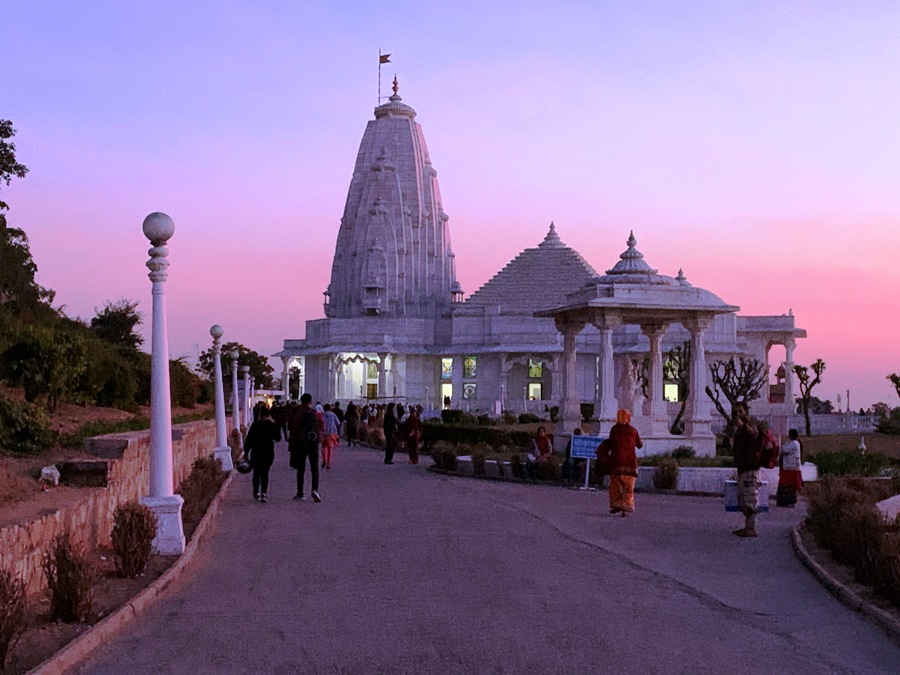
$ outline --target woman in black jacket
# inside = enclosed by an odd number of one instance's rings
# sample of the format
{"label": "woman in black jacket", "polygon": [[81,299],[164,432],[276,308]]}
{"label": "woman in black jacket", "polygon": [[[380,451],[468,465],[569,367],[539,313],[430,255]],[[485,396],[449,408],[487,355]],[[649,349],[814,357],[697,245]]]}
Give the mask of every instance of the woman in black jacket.
{"label": "woman in black jacket", "polygon": [[263,503],[268,501],[267,496],[269,471],[274,461],[274,444],[281,440],[281,431],[275,423],[268,408],[263,408],[260,413],[260,419],[252,424],[248,432],[245,444],[245,452],[248,456],[253,470],[252,475],[252,480],[254,499]]}
{"label": "woman in black jacket", "polygon": [[385,439],[385,453],[384,464],[393,464],[393,456],[395,449],[396,440],[399,429],[399,423],[394,410],[396,405],[392,402],[387,405],[384,415],[383,428]]}

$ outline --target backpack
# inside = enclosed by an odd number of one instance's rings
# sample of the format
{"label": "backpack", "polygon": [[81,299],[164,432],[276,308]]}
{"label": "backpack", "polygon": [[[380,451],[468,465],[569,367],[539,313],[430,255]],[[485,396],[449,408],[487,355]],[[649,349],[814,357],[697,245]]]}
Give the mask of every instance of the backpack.
{"label": "backpack", "polygon": [[780,452],[777,440],[769,429],[764,434],[761,440],[761,444],[759,456],[760,468],[772,469],[777,466]]}
{"label": "backpack", "polygon": [[317,414],[314,409],[310,409],[304,411],[301,415],[299,426],[300,431],[299,436],[301,443],[309,442],[311,443],[316,442],[320,439],[318,433],[319,427]]}

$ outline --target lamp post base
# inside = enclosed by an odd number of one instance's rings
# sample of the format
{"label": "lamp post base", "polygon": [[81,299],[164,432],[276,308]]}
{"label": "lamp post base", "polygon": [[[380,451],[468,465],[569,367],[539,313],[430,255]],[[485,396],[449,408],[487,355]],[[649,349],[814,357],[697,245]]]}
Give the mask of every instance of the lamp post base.
{"label": "lamp post base", "polygon": [[143,497],[140,502],[151,509],[157,517],[157,532],[152,544],[152,552],[161,555],[179,555],[185,551],[185,539],[181,511],[184,499],[178,494],[170,496],[158,497]]}
{"label": "lamp post base", "polygon": [[233,464],[231,447],[226,446],[216,447],[214,451],[214,458],[221,461],[223,471],[228,472],[232,471],[234,467]]}

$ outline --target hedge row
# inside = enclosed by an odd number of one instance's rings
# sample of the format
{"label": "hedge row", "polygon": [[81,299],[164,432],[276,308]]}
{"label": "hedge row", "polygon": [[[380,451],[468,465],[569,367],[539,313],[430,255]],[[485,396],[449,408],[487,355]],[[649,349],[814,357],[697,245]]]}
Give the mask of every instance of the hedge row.
{"label": "hedge row", "polygon": [[499,448],[503,446],[527,448],[533,439],[533,434],[529,431],[509,429],[468,424],[428,424],[423,425],[423,444],[425,451],[429,452],[435,443],[443,441],[456,445],[462,444],[473,445],[484,443],[494,448]]}

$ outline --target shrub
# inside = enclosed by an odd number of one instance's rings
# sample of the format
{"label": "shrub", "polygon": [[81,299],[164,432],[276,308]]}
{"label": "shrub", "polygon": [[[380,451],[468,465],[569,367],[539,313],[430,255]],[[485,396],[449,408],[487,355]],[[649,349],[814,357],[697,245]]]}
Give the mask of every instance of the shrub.
{"label": "shrub", "polygon": [[673,449],[671,453],[671,457],[677,460],[689,459],[695,457],[695,452],[692,446],[681,445]]}
{"label": "shrub", "polygon": [[52,446],[54,435],[51,430],[49,419],[43,410],[31,404],[14,399],[0,392],[0,450],[28,454],[37,454]]}
{"label": "shrub", "polygon": [[505,446],[521,448],[529,445],[533,437],[531,433],[521,430],[511,430],[495,426],[488,427],[479,425],[433,424],[425,424],[423,428],[423,446],[430,447],[442,441],[457,445],[464,444],[476,445],[483,442],[492,448],[498,448]]}
{"label": "shrub", "polygon": [[679,464],[675,459],[669,458],[664,458],[659,463],[653,476],[653,484],[656,489],[666,489],[671,490],[676,488]]}
{"label": "shrub", "polygon": [[517,423],[518,419],[516,414],[507,410],[503,410],[501,420],[504,425],[513,425]]}
{"label": "shrub", "polygon": [[470,414],[465,411],[457,409],[446,409],[441,411],[441,419],[446,424],[477,424],[477,419],[475,416]]}
{"label": "shrub", "polygon": [[43,566],[51,593],[50,614],[51,620],[60,620],[67,622],[90,621],[93,617],[93,607],[92,588],[97,579],[97,569],[82,548],[74,544],[67,532],[56,537],[51,550],[44,555]]}
{"label": "shrub", "polygon": [[217,493],[225,477],[220,460],[208,457],[201,457],[194,462],[191,472],[181,483],[177,491],[184,499],[183,514],[184,520],[194,520],[202,516]]}
{"label": "shrub", "polygon": [[583,424],[589,421],[593,418],[595,410],[595,403],[580,403],[580,412]]}
{"label": "shrub", "polygon": [[557,422],[559,417],[559,406],[552,406],[549,411],[550,415],[550,420],[553,422]]}
{"label": "shrub", "polygon": [[496,422],[490,415],[486,414],[482,414],[477,416],[476,421],[479,424],[483,426],[491,426],[496,424]]}
{"label": "shrub", "polygon": [[26,617],[27,601],[24,584],[21,580],[16,578],[8,571],[0,571],[0,672],[4,671],[7,658],[14,645],[26,627]]}
{"label": "shrub", "polygon": [[878,432],[891,435],[900,435],[900,407],[891,410],[889,414],[880,418],[876,427]]}
{"label": "shrub", "polygon": [[486,474],[486,458],[483,452],[478,451],[473,453],[471,457],[474,475],[483,476]]}
{"label": "shrub", "polygon": [[871,453],[863,454],[857,451],[837,451],[835,452],[822,452],[815,455],[812,460],[817,465],[819,475],[846,476],[872,476],[879,475],[889,462],[887,457],[878,453]]}
{"label": "shrub", "polygon": [[456,471],[458,467],[457,464],[457,456],[455,451],[450,447],[443,447],[441,448],[435,448],[432,453],[432,458],[436,467],[439,469],[447,471]]}
{"label": "shrub", "polygon": [[518,419],[518,424],[528,424],[537,423],[541,421],[541,419],[538,415],[531,413],[525,413],[519,414]]}
{"label": "shrub", "polygon": [[561,476],[561,465],[558,457],[552,454],[548,459],[538,462],[533,465],[535,470],[535,477],[540,480],[551,481],[559,480]]}
{"label": "shrub", "polygon": [[900,607],[900,531],[897,524],[888,524],[874,506],[875,497],[869,493],[864,482],[826,476],[815,488],[808,491],[808,512],[806,524],[819,546],[831,552],[835,560],[851,567],[855,578],[860,582],[872,585],[877,592],[896,606]]}
{"label": "shrub", "polygon": [[522,460],[521,454],[513,454],[510,458],[510,470],[514,478],[524,479],[526,476],[525,466]]}
{"label": "shrub", "polygon": [[146,506],[133,501],[117,507],[114,514],[114,525],[111,536],[117,571],[122,577],[133,578],[144,572],[151,554],[151,546],[157,530],[157,516]]}

